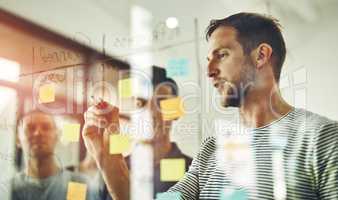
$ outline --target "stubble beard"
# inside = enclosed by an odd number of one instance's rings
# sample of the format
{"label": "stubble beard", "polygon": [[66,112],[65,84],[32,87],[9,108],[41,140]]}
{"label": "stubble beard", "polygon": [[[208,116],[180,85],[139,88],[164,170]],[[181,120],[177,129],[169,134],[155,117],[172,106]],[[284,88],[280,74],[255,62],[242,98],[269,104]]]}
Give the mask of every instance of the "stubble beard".
{"label": "stubble beard", "polygon": [[250,59],[251,58],[247,58],[244,69],[242,70],[240,74],[239,81],[235,82],[226,82],[222,83],[225,84],[229,86],[228,90],[222,92],[221,95],[225,97],[221,99],[221,104],[224,108],[231,107],[235,107],[239,108],[243,104],[248,93],[255,80],[255,78],[254,65]]}

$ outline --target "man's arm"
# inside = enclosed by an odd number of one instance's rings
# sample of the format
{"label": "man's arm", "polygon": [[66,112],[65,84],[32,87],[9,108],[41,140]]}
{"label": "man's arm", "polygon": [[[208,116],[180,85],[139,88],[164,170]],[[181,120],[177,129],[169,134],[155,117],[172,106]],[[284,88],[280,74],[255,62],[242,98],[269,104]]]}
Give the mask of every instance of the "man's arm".
{"label": "man's arm", "polygon": [[129,172],[127,166],[123,157],[121,154],[115,154],[113,155],[109,154],[109,136],[112,134],[118,134],[119,128],[118,109],[115,107],[111,107],[111,106],[103,111],[99,109],[95,106],[89,108],[85,115],[85,124],[82,133],[84,140],[85,145],[88,151],[95,160],[98,167],[100,171],[109,193],[111,197],[115,200],[121,200],[119,199],[128,200],[129,198]]}
{"label": "man's arm", "polygon": [[[183,179],[177,183],[165,193],[169,194],[167,195],[174,194],[178,194],[177,196],[177,200],[180,199],[184,199],[190,200],[195,199],[197,200],[199,195],[199,189],[198,176],[196,172],[195,174],[195,170],[192,165],[189,169],[189,171],[185,173],[185,175]],[[193,166],[194,162],[194,160],[192,164]]]}
{"label": "man's arm", "polygon": [[315,140],[315,147],[313,153],[313,168],[316,186],[318,193],[318,198],[321,199],[330,199],[328,200],[338,199],[338,138],[338,123],[333,123],[322,126]]}
{"label": "man's arm", "polygon": [[210,138],[207,138],[202,142],[201,147],[199,152],[194,158],[191,165],[190,165],[189,169],[185,174],[184,178],[168,190],[164,195],[168,195],[166,196],[171,197],[171,196],[176,197],[171,199],[182,199],[186,200],[199,199],[199,192],[200,194],[199,186],[200,188],[199,179],[199,175],[201,172],[200,164],[206,166],[206,163],[201,163],[201,157],[205,158],[210,156],[210,151],[211,151],[216,148],[214,139],[212,137],[208,137]]}

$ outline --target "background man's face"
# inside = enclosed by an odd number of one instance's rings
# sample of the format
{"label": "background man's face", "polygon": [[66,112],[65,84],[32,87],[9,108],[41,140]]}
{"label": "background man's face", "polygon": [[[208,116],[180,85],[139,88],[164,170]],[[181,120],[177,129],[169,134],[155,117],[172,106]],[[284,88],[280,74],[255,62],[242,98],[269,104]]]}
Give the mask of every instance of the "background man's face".
{"label": "background man's face", "polygon": [[245,56],[244,52],[242,47],[236,38],[236,30],[231,27],[218,27],[212,34],[209,41],[208,64],[208,73],[218,91],[222,97],[222,105],[225,107],[232,106],[236,107],[240,106],[242,100],[244,100],[246,88],[249,88],[249,85],[253,82],[254,78],[254,67],[252,62],[250,56]]}
{"label": "background man's face", "polygon": [[163,136],[167,137],[169,133],[172,123],[172,121],[164,121],[162,115],[160,107],[160,101],[162,100],[169,99],[174,97],[172,89],[169,85],[165,84],[160,84],[155,88],[153,96],[150,102],[150,110],[153,120],[154,140],[158,139]]}
{"label": "background man's face", "polygon": [[55,123],[52,117],[46,114],[37,112],[28,115],[23,118],[23,132],[22,130],[19,137],[21,145],[23,149],[24,153],[34,157],[40,157],[49,156],[55,153],[54,152],[55,146],[57,142],[57,132]]}

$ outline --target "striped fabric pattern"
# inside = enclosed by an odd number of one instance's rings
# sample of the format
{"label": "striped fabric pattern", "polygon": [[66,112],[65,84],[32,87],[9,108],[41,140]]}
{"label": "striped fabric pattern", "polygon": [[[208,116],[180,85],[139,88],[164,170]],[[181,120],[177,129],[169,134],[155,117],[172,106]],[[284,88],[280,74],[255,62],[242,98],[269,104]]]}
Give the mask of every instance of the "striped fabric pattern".
{"label": "striped fabric pattern", "polygon": [[[270,136],[273,134],[279,134],[286,137],[286,144],[282,150],[283,160],[284,176],[286,184],[286,191],[287,199],[333,199],[338,200],[338,126],[337,122],[331,120],[303,109],[295,108],[285,116],[274,122],[263,127],[252,129],[248,133],[252,135],[252,148],[254,153],[255,163],[255,191],[248,190],[249,199],[274,199],[273,190],[272,155],[274,149],[271,143]],[[180,199],[220,199],[221,192],[231,184],[228,178],[224,171],[218,163],[216,139],[212,136],[203,141],[200,151],[194,159],[189,169],[184,178],[167,192],[180,192]]]}

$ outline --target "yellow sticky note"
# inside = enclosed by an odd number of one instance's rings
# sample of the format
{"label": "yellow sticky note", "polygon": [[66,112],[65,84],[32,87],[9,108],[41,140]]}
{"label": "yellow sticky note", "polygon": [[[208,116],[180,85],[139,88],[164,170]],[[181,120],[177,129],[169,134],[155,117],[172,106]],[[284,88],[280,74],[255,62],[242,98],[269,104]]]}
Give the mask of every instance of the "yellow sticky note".
{"label": "yellow sticky note", "polygon": [[73,123],[75,124],[64,124],[63,127],[63,138],[65,141],[72,142],[77,142],[79,141],[80,129],[80,124]]}
{"label": "yellow sticky note", "polygon": [[119,80],[118,84],[118,88],[119,96],[122,98],[127,98],[132,96],[132,81],[129,77],[129,79],[125,79]]}
{"label": "yellow sticky note", "polygon": [[183,159],[179,159],[173,158],[171,159],[161,159],[160,164],[160,175],[161,181],[178,181],[184,176],[185,172],[185,160]]}
{"label": "yellow sticky note", "polygon": [[115,135],[110,135],[110,137],[109,150],[110,154],[120,154],[129,150],[131,145],[130,144],[130,138],[128,136],[119,134],[113,134]]}
{"label": "yellow sticky note", "polygon": [[70,200],[84,200],[86,199],[86,195],[87,185],[82,183],[70,182],[68,183],[67,198],[65,199]]}
{"label": "yellow sticky note", "polygon": [[39,102],[42,103],[47,103],[54,102],[55,100],[55,88],[53,84],[48,84],[41,86],[39,89]]}
{"label": "yellow sticky note", "polygon": [[160,101],[160,105],[163,118],[163,120],[173,120],[178,118],[184,115],[184,111],[182,99],[179,97],[175,97],[177,98],[173,98]]}

